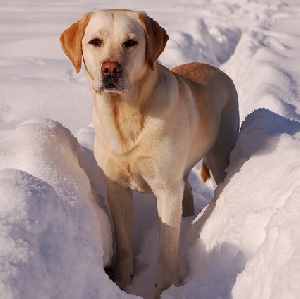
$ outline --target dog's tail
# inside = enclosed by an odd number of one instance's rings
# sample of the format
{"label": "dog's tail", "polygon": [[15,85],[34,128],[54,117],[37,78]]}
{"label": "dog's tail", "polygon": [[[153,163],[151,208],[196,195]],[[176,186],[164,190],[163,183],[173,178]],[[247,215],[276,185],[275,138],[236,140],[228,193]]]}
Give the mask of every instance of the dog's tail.
{"label": "dog's tail", "polygon": [[208,181],[211,177],[211,176],[208,166],[204,163],[206,162],[203,162],[202,165],[200,173],[201,179],[202,177],[203,182],[207,182],[207,179]]}

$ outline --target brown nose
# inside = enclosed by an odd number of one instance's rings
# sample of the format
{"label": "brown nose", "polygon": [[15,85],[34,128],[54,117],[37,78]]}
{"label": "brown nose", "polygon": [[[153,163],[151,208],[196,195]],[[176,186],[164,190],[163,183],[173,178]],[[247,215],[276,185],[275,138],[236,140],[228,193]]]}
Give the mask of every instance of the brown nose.
{"label": "brown nose", "polygon": [[113,75],[120,74],[122,72],[122,68],[121,64],[115,61],[106,61],[105,63],[104,61],[101,67],[101,71],[103,75]]}

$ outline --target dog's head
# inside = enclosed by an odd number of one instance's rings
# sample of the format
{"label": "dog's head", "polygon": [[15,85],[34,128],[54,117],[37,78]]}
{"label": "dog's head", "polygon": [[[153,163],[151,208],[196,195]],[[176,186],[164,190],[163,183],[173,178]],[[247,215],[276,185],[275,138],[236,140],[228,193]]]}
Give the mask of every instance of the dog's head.
{"label": "dog's head", "polygon": [[73,24],[62,33],[60,40],[65,53],[73,64],[77,72],[79,72],[83,61],[92,83],[93,88],[98,92],[103,92],[120,93],[125,92],[139,80],[144,76],[145,72],[154,68],[154,64],[164,48],[168,39],[166,31],[155,21],[144,13],[126,10],[103,10],[86,15],[77,22]]}

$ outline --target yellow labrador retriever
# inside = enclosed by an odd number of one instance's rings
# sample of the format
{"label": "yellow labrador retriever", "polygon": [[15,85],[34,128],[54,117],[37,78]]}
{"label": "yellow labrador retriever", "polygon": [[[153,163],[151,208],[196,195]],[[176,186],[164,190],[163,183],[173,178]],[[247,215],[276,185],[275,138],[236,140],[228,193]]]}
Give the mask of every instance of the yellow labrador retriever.
{"label": "yellow labrador retriever", "polygon": [[158,294],[173,283],[178,282],[180,273],[179,260],[179,240],[181,219],[182,215],[193,215],[193,207],[191,191],[186,180],[189,172],[199,159],[204,159],[202,175],[206,179],[211,172],[217,184],[224,179],[230,153],[236,141],[239,129],[238,97],[233,83],[229,77],[219,70],[206,64],[194,63],[178,66],[171,71],[156,61],[164,49],[168,38],[166,31],[155,21],[142,12],[123,10],[103,10],[88,14],[65,30],[60,38],[63,50],[79,73],[83,62],[89,80],[93,97],[93,123],[96,131],[95,148],[95,155],[97,162],[108,178],[108,199],[115,227],[117,242],[117,277],[119,285],[124,288],[130,281],[133,275],[133,259],[132,236],[133,214],[131,189],[142,191],[152,191],[157,198],[157,209],[161,224],[160,235],[160,270],[155,283]]}

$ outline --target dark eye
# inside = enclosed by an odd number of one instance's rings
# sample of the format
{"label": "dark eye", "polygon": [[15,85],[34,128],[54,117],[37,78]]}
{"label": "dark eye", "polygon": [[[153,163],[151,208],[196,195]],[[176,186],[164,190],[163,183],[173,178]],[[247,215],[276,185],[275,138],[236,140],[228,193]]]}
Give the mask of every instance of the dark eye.
{"label": "dark eye", "polygon": [[132,39],[130,39],[128,40],[123,43],[123,47],[128,48],[136,46],[138,43],[138,42]]}
{"label": "dark eye", "polygon": [[103,43],[103,42],[102,40],[98,38],[95,38],[93,39],[88,42],[89,44],[94,46],[97,47],[101,47]]}

